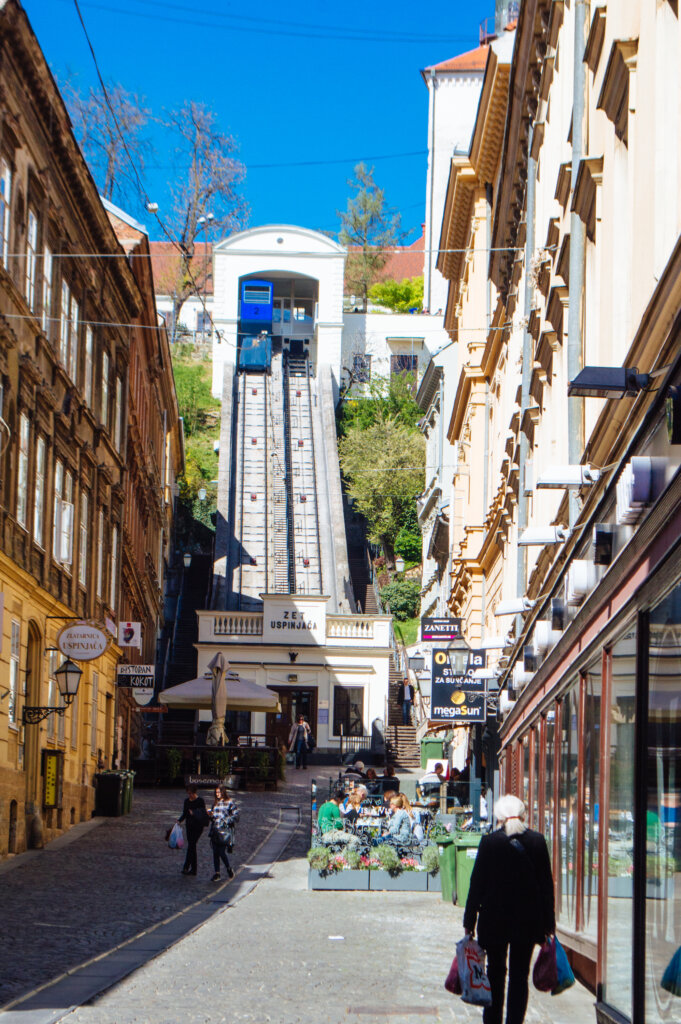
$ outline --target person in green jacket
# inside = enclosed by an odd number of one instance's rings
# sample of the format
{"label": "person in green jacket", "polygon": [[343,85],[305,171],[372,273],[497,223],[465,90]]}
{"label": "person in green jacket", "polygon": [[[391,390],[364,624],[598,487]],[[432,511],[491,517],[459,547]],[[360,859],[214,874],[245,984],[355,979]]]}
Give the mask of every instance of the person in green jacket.
{"label": "person in green jacket", "polygon": [[323,844],[341,844],[353,848],[359,845],[359,841],[357,837],[344,831],[342,826],[339,806],[345,795],[342,790],[335,790],[329,801],[322,804],[318,813],[318,822]]}

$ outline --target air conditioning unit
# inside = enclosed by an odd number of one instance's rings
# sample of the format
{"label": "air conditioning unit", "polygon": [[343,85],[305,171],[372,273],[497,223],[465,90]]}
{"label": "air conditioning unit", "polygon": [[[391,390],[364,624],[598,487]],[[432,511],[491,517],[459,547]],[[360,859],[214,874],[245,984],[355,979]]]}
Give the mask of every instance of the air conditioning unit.
{"label": "air conditioning unit", "polygon": [[544,654],[557,643],[561,636],[562,632],[553,628],[551,620],[539,620],[535,622],[533,637],[534,646],[539,654]]}
{"label": "air conditioning unit", "polygon": [[600,565],[607,566],[611,564],[614,555],[615,537],[616,529],[614,525],[610,524],[596,524],[594,528],[593,539],[593,561],[595,565]]}
{"label": "air conditioning unit", "polygon": [[581,604],[595,586],[597,581],[595,563],[582,559],[572,561],[569,567],[567,575],[566,597],[568,604],[573,606]]}
{"label": "air conditioning unit", "polygon": [[505,689],[499,693],[499,711],[502,716],[508,713],[514,706],[516,702]]}
{"label": "air conditioning unit", "polygon": [[662,492],[665,486],[665,473],[668,463],[666,459],[635,456],[625,466],[617,482],[616,491],[617,499],[616,520],[619,525],[631,525],[637,522],[647,506],[653,503]]}

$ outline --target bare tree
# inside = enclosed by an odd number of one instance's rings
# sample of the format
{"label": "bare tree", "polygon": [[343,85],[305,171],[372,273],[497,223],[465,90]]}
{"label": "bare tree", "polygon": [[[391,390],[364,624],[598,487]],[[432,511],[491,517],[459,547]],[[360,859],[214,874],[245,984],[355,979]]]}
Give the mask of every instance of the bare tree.
{"label": "bare tree", "polygon": [[[141,179],[144,175],[146,158],[151,154],[152,146],[145,133],[150,114],[143,98],[128,92],[119,84],[108,82],[106,88],[110,106],[102,92],[92,87],[83,95],[72,82],[63,84],[62,90],[77,138],[102,194],[107,200],[132,201],[136,207],[140,204],[139,184],[131,165],[132,160]],[[125,140],[126,153],[121,134]]]}
{"label": "bare tree", "polygon": [[189,296],[204,291],[210,272],[210,260],[206,250],[202,261],[196,256],[196,243],[205,226],[224,234],[243,226],[247,219],[248,210],[240,191],[246,169],[236,158],[237,144],[235,139],[219,130],[215,113],[201,104],[189,100],[181,109],[166,116],[162,123],[177,140],[176,157],[181,170],[170,184],[172,204],[172,233],[180,249],[177,277],[173,287],[173,324],[177,324],[182,305]]}
{"label": "bare tree", "polygon": [[338,213],[341,221],[340,242],[349,249],[345,276],[347,289],[361,296],[362,310],[366,312],[369,288],[376,281],[390,254],[387,250],[401,242],[402,238],[399,231],[400,215],[386,206],[384,190],[375,185],[372,168],[367,168],[362,162],[355,166],[355,179],[347,182],[356,195],[348,200],[347,211]]}

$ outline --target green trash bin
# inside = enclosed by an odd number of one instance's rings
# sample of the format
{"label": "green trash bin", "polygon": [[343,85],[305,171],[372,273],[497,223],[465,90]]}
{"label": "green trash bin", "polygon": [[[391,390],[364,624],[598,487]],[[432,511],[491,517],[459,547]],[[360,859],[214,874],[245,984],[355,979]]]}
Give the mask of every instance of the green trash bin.
{"label": "green trash bin", "polygon": [[122,801],[123,801],[123,814],[131,814],[133,798],[133,791],[135,772],[131,770],[127,770],[121,773],[124,775],[124,785]]}
{"label": "green trash bin", "polygon": [[454,840],[456,867],[456,895],[457,903],[461,906],[465,906],[470,886],[470,880],[482,833],[458,833]]}
{"label": "green trash bin", "polygon": [[440,857],[441,895],[442,900],[449,903],[455,902],[457,893],[456,880],[456,851],[454,834],[450,836],[436,839]]}
{"label": "green trash bin", "polygon": [[427,760],[436,758],[444,760],[443,753],[443,742],[441,737],[439,738],[425,738],[421,740],[421,768],[425,769],[427,765]]}

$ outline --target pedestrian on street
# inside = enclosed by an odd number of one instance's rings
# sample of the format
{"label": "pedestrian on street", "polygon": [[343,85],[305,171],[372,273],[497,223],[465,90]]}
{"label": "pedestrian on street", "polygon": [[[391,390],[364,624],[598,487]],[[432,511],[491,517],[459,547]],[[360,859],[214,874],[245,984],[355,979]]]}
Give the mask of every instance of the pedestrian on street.
{"label": "pedestrian on street", "polygon": [[183,812],[178,821],[178,825],[186,820],[187,849],[185,861],[182,871],[184,875],[197,875],[197,844],[204,828],[208,823],[208,815],[204,799],[198,796],[197,786],[192,784],[186,787],[187,797],[185,798]]}
{"label": "pedestrian on street", "polygon": [[210,812],[211,819],[210,836],[213,851],[214,871],[211,881],[220,881],[220,861],[224,864],[227,874],[230,879],[234,877],[234,872],[230,865],[227,853],[233,851],[234,833],[234,828],[239,818],[239,809],[225,786],[218,786],[215,791],[215,802]]}
{"label": "pedestrian on street", "polygon": [[298,716],[297,722],[293,723],[289,735],[289,751],[295,753],[295,765],[296,769],[307,768],[307,758],[309,741],[311,734],[311,729],[302,714]]}
{"label": "pedestrian on street", "polygon": [[403,725],[411,725],[411,713],[414,700],[414,686],[407,680],[403,680],[399,685],[398,699],[402,709]]}
{"label": "pedestrian on street", "polygon": [[482,836],[472,874],[464,916],[464,930],[472,936],[477,926],[478,940],[487,953],[487,967],[493,1002],[483,1010],[483,1024],[502,1024],[507,956],[509,961],[506,1024],[522,1024],[527,1009],[529,969],[533,948],[555,932],[554,888],[548,849],[543,835],[528,828],[525,822],[525,804],[515,796],[505,794],[494,804],[494,814],[501,826],[498,830]]}

